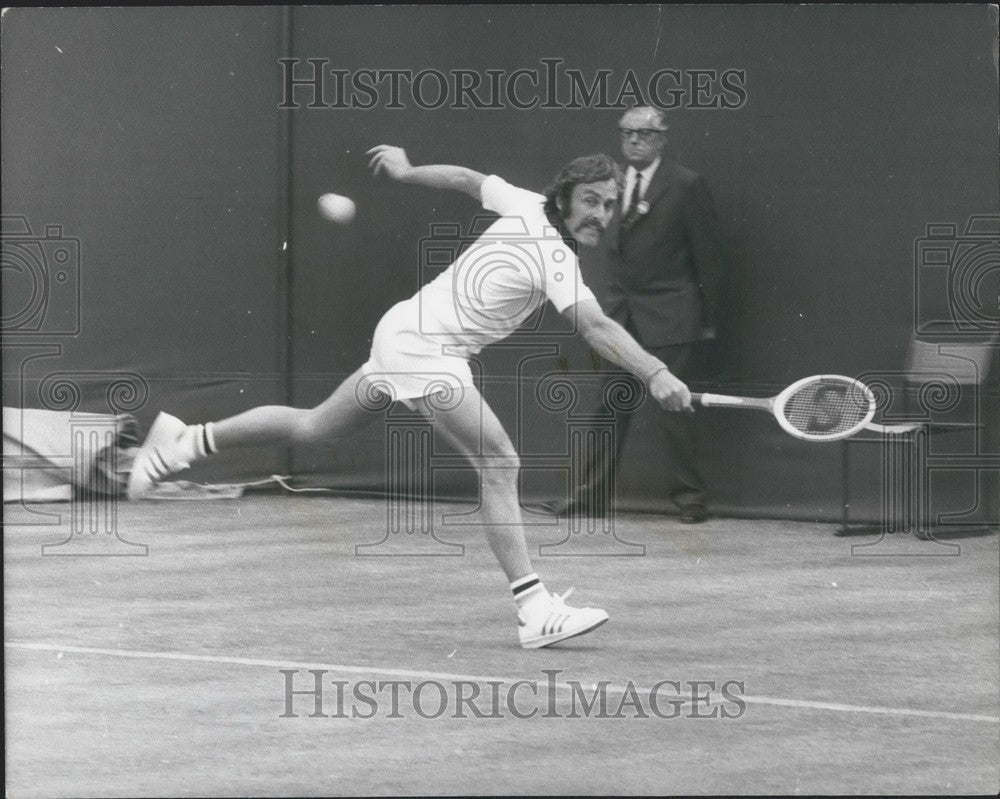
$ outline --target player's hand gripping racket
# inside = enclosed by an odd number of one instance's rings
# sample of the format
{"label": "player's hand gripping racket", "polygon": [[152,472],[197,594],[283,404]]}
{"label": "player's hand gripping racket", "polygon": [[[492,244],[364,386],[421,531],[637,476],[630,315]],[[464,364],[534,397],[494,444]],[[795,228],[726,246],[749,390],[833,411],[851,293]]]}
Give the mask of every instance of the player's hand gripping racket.
{"label": "player's hand gripping racket", "polygon": [[852,436],[870,424],[876,410],[876,398],[868,387],[855,379],[838,375],[817,375],[800,379],[772,398],[752,398],[703,393],[692,393],[692,401],[706,407],[753,408],[771,413],[786,432],[798,438],[811,441],[834,441]]}

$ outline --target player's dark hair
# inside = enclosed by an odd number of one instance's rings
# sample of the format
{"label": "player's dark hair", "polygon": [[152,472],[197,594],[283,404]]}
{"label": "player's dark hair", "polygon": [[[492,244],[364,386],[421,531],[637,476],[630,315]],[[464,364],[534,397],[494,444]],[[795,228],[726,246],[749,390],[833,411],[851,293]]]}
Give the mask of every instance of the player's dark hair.
{"label": "player's dark hair", "polygon": [[[561,217],[568,212],[571,194],[575,185],[592,183],[615,179],[620,191],[624,184],[624,178],[620,169],[613,159],[603,154],[599,154],[576,158],[560,171],[552,183],[545,191],[546,202],[544,208],[546,213],[553,216]],[[561,214],[558,206],[560,202],[564,210]]]}

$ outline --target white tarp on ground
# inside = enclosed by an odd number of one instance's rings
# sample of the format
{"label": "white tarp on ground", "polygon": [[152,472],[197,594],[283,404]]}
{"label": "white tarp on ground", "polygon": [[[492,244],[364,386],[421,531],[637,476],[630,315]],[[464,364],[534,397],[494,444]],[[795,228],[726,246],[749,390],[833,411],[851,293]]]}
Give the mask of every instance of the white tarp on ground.
{"label": "white tarp on ground", "polygon": [[138,430],[134,418],[126,414],[116,415],[3,407],[3,502],[35,501],[70,501],[75,489],[108,494],[117,493],[125,484],[134,449],[138,443]]}

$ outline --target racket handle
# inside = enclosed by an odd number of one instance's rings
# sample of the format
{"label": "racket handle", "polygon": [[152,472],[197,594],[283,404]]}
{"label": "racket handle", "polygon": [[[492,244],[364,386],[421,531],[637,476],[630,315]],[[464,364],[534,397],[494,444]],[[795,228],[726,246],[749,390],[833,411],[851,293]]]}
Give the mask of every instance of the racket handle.
{"label": "racket handle", "polygon": [[705,407],[741,407],[749,404],[745,398],[707,393],[692,393],[691,397],[692,401],[700,404]]}

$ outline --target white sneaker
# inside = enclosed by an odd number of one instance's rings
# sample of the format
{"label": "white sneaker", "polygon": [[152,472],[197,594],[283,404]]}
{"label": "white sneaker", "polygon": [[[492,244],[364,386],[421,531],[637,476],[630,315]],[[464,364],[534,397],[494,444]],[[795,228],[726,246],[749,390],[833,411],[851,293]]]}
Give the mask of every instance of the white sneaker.
{"label": "white sneaker", "polygon": [[545,647],[560,641],[592,631],[607,621],[610,616],[603,610],[589,607],[575,608],[566,605],[565,600],[575,590],[571,588],[561,596],[553,593],[547,603],[539,602],[539,607],[529,615],[518,613],[519,637],[522,647],[531,649]]}
{"label": "white sneaker", "polygon": [[127,487],[127,495],[129,500],[141,499],[150,493],[156,484],[175,472],[188,468],[190,464],[180,455],[179,440],[187,428],[186,424],[177,418],[161,412],[156,419],[134,460]]}

